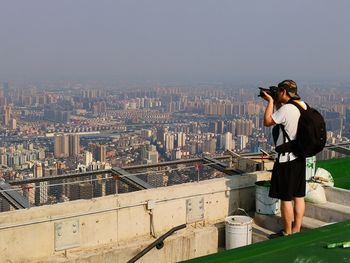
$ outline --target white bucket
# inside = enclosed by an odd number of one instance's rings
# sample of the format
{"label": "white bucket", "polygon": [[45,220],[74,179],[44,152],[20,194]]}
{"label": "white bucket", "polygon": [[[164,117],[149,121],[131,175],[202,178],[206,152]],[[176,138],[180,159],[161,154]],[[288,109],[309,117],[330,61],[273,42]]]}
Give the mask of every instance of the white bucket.
{"label": "white bucket", "polygon": [[230,216],[225,219],[225,232],[226,250],[243,246],[248,245],[252,243],[252,224],[253,220],[251,217],[245,216]]}
{"label": "white bucket", "polygon": [[256,212],[261,214],[272,215],[279,213],[280,209],[280,203],[279,199],[269,197],[269,186],[270,181],[259,181],[255,183],[256,187]]}

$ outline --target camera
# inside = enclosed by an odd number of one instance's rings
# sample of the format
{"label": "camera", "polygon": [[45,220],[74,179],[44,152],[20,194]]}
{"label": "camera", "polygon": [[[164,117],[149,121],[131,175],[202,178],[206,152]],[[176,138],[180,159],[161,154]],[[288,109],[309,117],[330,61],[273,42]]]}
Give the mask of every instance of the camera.
{"label": "camera", "polygon": [[271,86],[268,88],[259,87],[260,91],[259,97],[264,97],[264,95],[263,91],[267,93],[269,95],[275,100],[277,100],[278,92],[280,88],[276,86]]}

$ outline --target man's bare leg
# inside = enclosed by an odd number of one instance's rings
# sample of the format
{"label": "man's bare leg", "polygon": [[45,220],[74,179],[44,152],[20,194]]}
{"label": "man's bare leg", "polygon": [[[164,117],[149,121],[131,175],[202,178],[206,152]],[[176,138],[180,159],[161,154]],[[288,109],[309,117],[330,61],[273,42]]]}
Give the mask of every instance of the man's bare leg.
{"label": "man's bare leg", "polygon": [[292,233],[295,233],[300,232],[303,218],[305,210],[305,204],[304,197],[295,197],[294,200],[294,215],[295,219],[294,220],[294,224],[292,229]]}
{"label": "man's bare leg", "polygon": [[287,234],[292,234],[292,230],[293,214],[293,206],[292,201],[282,201],[281,199],[281,213],[284,225],[284,232]]}

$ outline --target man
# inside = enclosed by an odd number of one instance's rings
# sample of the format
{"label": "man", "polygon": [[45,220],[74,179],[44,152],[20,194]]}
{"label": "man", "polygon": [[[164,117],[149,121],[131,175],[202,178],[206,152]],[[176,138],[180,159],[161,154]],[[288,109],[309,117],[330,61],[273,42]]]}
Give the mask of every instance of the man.
{"label": "man", "polygon": [[[277,198],[281,200],[281,214],[285,228],[278,233],[270,235],[271,238],[288,235],[295,233],[300,232],[303,217],[305,209],[305,204],[304,200],[306,183],[305,180],[305,158],[297,157],[291,152],[279,153],[274,165],[271,181],[269,196],[273,198]],[[297,92],[297,86],[295,82],[291,80],[285,80],[278,84],[277,95],[275,100],[268,94],[264,91],[264,98],[268,103],[264,116],[264,125],[267,127],[274,126],[275,140],[276,147],[295,139],[300,115],[299,109],[294,105],[290,103],[286,104],[289,100],[293,100],[306,109],[306,104],[301,100]],[[275,106],[277,111],[273,112]]]}

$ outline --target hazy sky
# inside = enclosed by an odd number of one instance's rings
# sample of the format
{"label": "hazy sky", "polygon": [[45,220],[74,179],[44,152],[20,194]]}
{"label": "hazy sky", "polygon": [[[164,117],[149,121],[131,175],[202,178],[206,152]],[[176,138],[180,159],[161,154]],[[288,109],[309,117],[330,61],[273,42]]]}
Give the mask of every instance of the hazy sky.
{"label": "hazy sky", "polygon": [[292,78],[298,80],[333,80],[350,81],[350,1],[346,0],[323,1],[293,0],[294,1],[272,0],[211,0],[127,0],[123,1],[113,0],[21,0],[0,1],[0,80],[25,79],[65,79],[84,80],[88,79],[105,80],[131,79],[161,81],[247,81]]}

